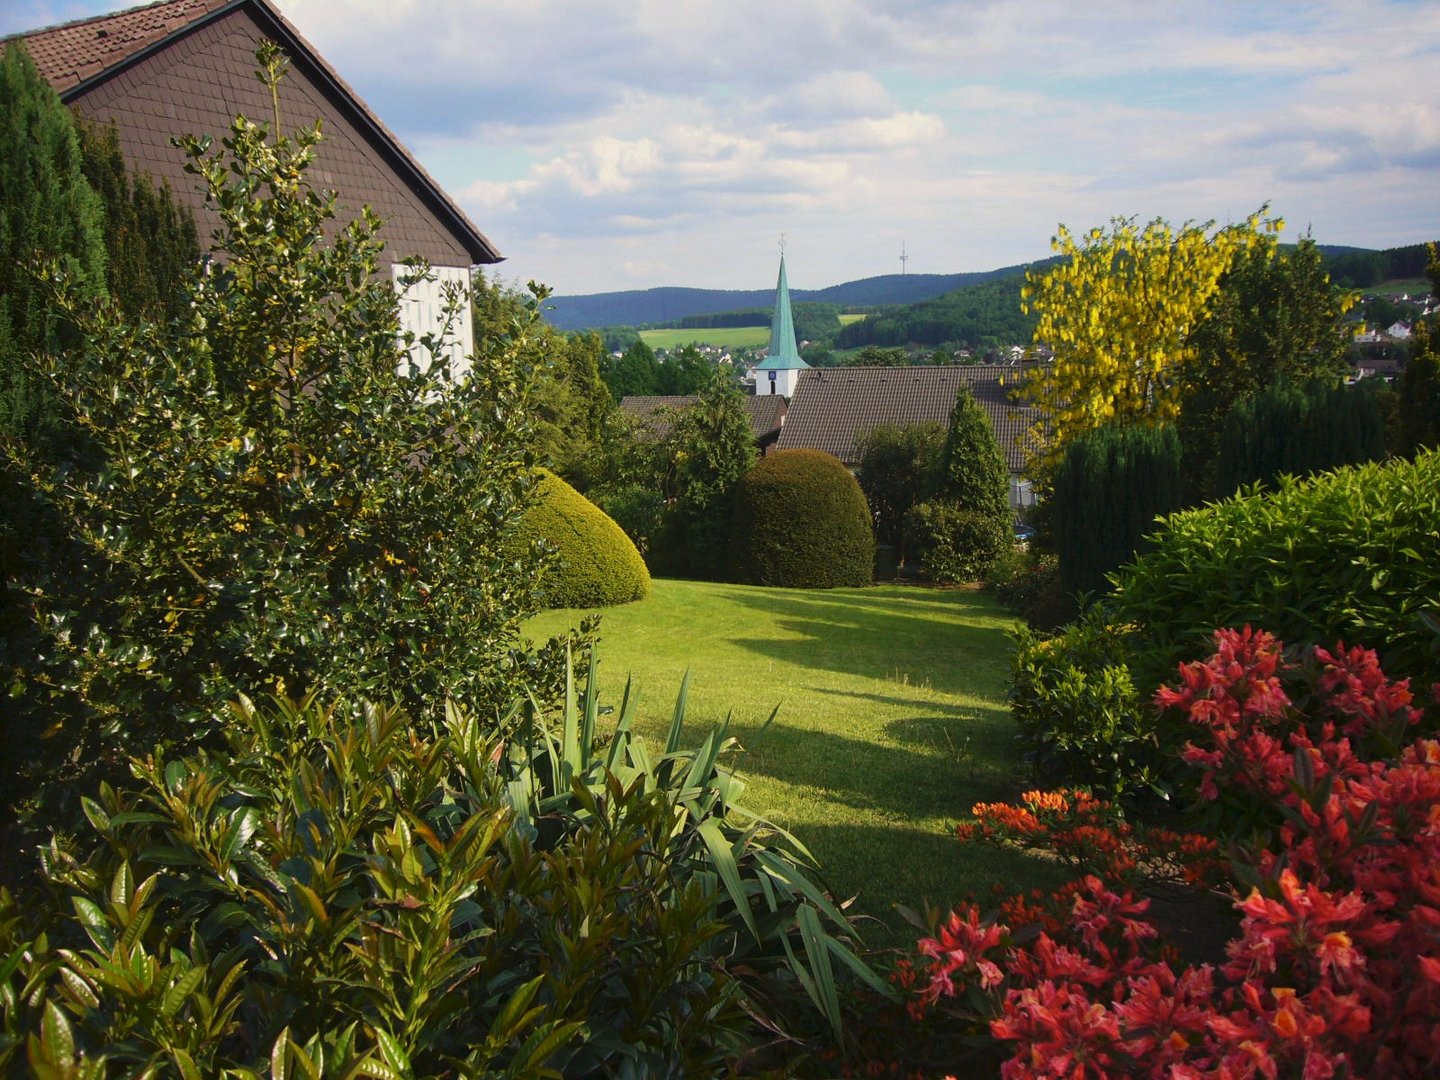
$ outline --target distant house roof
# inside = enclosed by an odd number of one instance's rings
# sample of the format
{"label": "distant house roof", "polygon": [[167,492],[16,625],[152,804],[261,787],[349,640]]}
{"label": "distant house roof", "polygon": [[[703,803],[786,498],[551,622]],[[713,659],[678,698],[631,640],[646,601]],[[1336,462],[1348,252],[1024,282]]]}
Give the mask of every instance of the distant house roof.
{"label": "distant house roof", "polygon": [[[636,396],[624,397],[620,404],[621,411],[637,419],[652,438],[661,439],[669,434],[676,412],[701,400],[698,395],[673,396]],[[762,446],[774,441],[781,431],[787,415],[787,406],[784,398],[777,395],[747,396],[744,400],[748,413],[752,434]]]}
{"label": "distant house roof", "polygon": [[932,422],[946,425],[960,386],[965,384],[988,414],[1011,472],[1020,473],[1025,463],[1025,434],[1040,416],[1035,409],[1010,402],[1010,387],[1000,383],[1002,374],[1014,378],[1014,369],[980,365],[960,366],[870,367],[811,368],[800,373],[776,450],[809,448],[830,453],[851,467],[858,464],[855,448],[857,437],[882,425],[909,426]]}
{"label": "distant house roof", "polygon": [[368,205],[387,222],[383,237],[401,255],[419,255],[440,266],[499,262],[499,252],[361,99],[268,0],[162,0],[158,3],[15,35],[24,42],[39,71],[63,98],[95,121],[115,120],[128,164],[166,182],[195,208],[203,236],[215,225],[184,166],[184,154],[170,145],[170,138],[187,134],[220,136],[226,134],[236,113],[263,120],[273,113],[268,91],[255,77],[254,49],[262,38],[276,42],[290,59],[292,75],[281,85],[281,120],[291,127],[322,119],[325,139],[311,177],[319,185],[336,188],[348,210]]}

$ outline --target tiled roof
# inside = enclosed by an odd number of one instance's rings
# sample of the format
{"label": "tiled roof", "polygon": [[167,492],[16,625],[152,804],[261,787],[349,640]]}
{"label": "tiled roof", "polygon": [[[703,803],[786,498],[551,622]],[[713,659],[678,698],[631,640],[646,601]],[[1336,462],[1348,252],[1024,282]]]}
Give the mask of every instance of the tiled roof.
{"label": "tiled roof", "polygon": [[[672,396],[632,395],[621,399],[620,408],[625,414],[635,417],[654,438],[660,439],[668,435],[676,412],[701,400],[697,395]],[[757,440],[762,442],[781,430],[787,414],[786,399],[777,395],[744,397],[752,433]]]}
{"label": "tiled roof", "polygon": [[999,445],[1012,472],[1021,472],[1025,462],[1025,434],[1038,418],[1037,410],[1010,402],[1011,386],[1002,384],[1001,375],[1014,379],[1014,369],[977,365],[971,366],[861,367],[816,368],[800,372],[776,449],[815,449],[830,453],[849,466],[857,465],[855,444],[857,437],[881,425],[909,426],[930,422],[946,425],[959,388],[965,384],[990,417]]}
{"label": "tiled roof", "polygon": [[104,71],[129,59],[207,16],[235,4],[237,0],[165,0],[115,13],[75,21],[23,34],[27,48],[42,76],[62,95]]}
{"label": "tiled roof", "polygon": [[[471,263],[493,263],[502,256],[353,90],[268,0],[161,0],[157,3],[20,34],[38,69],[64,99],[100,121],[116,119],[127,161],[183,193],[194,182],[183,173],[181,155],[168,146],[172,135],[225,133],[236,111],[267,117],[268,96],[254,78],[253,42],[257,34],[278,42],[291,59],[293,75],[282,87],[282,109],[298,123],[323,116],[328,150],[321,150],[321,183],[337,188],[346,204],[366,202],[393,224],[384,236],[404,254],[422,254],[438,265],[454,265],[462,250]],[[411,221],[423,205],[433,226]],[[207,220],[197,205],[197,221],[204,235]],[[368,154],[377,164],[368,166],[362,159]],[[323,174],[333,165],[334,180]],[[377,167],[393,179],[380,179]]]}

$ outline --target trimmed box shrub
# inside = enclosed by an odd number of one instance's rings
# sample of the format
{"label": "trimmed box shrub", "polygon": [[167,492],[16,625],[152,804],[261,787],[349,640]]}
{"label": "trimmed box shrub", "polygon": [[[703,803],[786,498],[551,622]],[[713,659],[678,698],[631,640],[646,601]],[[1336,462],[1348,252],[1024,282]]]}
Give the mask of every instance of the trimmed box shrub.
{"label": "trimmed box shrub", "polygon": [[765,457],[745,475],[738,488],[730,551],[730,579],[749,584],[804,588],[852,587],[868,585],[872,581],[875,547],[870,510],[856,479],[835,456],[812,450],[787,450]]}
{"label": "trimmed box shrub", "polygon": [[556,475],[541,468],[535,502],[525,513],[516,532],[520,550],[527,550],[532,543],[541,539],[557,551],[557,561],[541,581],[541,602],[548,608],[609,606],[641,599],[649,594],[650,575],[634,543],[611,517]]}

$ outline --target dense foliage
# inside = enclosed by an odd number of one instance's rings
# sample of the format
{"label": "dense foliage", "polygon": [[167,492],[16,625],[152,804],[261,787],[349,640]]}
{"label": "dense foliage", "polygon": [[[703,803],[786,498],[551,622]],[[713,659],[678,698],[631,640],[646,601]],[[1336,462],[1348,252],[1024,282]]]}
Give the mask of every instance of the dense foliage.
{"label": "dense foliage", "polygon": [[937,499],[916,504],[905,513],[902,522],[906,551],[918,554],[922,573],[934,584],[951,584],[972,581],[982,578],[1011,543],[1012,529],[1008,516],[1000,517],[972,509],[952,500]]}
{"label": "dense foliage", "polygon": [[945,434],[940,424],[931,423],[911,426],[881,425],[859,435],[856,442],[856,454],[859,459],[856,477],[874,516],[877,541],[898,547],[897,562],[904,563],[903,524],[905,514],[923,497],[932,478]]}
{"label": "dense foliage", "polygon": [[[1188,500],[1228,495],[1235,489],[1216,479],[1216,459],[1229,450],[1227,422],[1238,405],[1280,382],[1338,384],[1348,371],[1345,355],[1351,334],[1343,318],[1353,298],[1333,286],[1318,248],[1308,237],[1289,250],[1267,242],[1240,250],[1222,277],[1219,288],[1190,337],[1195,351],[1179,375],[1183,401],[1178,422],[1184,449]],[[1357,458],[1332,461],[1339,465]]]}
{"label": "dense foliage", "polygon": [[26,361],[32,353],[55,349],[74,340],[73,331],[48,294],[32,263],[41,256],[57,261],[71,280],[76,294],[91,297],[105,294],[106,247],[103,206],[85,177],[80,143],[70,114],[38,72],[22,43],[10,42],[0,55],[0,437],[51,443],[55,437],[53,413],[44,384]]}
{"label": "dense foliage", "polygon": [[946,345],[978,349],[1015,344],[1029,340],[1035,329],[1036,319],[1022,310],[1019,298],[1023,279],[1018,273],[968,285],[941,296],[902,308],[881,312],[841,328],[834,338],[838,348],[854,348],[864,346]]}
{"label": "dense foliage", "polygon": [[203,256],[192,213],[175,201],[167,185],[157,186],[145,173],[132,173],[126,166],[114,125],[101,126],[81,120],[78,124],[84,175],[102,202],[109,296],[129,315],[160,319],[180,318],[187,314],[188,295],[185,287]]}
{"label": "dense foliage", "polygon": [[524,395],[528,421],[527,444],[540,463],[583,490],[596,480],[597,465],[615,420],[615,404],[599,372],[606,353],[598,334],[563,335],[533,318],[534,286],[527,292],[506,285],[501,279],[478,270],[472,276],[471,302],[474,339],[481,349],[523,338],[524,344],[515,362],[525,380]]}
{"label": "dense foliage", "polygon": [[1431,556],[1440,544],[1440,452],[1430,451],[1413,459],[1338,469],[1303,481],[1282,479],[1273,492],[1247,492],[1212,505],[1171,515],[1152,549],[1118,572],[1110,611],[1116,624],[1133,626],[1149,657],[1136,677],[1151,688],[1185,654],[1193,654],[1212,626],[1270,623],[1276,633],[1295,645],[1327,644],[1339,639],[1375,641],[1386,669],[1427,684],[1440,679],[1440,652],[1426,618],[1440,617],[1440,564]]}
{"label": "dense foliage", "polygon": [[757,451],[744,401],[738,387],[725,376],[715,376],[705,388],[696,402],[676,411],[667,436],[657,444],[637,447],[637,469],[624,478],[627,485],[638,484],[664,494],[666,506],[660,527],[652,537],[645,557],[653,573],[718,581],[725,576],[735,489],[754,461]]}
{"label": "dense foliage", "polygon": [[1199,350],[1192,333],[1221,286],[1222,279],[1241,253],[1257,248],[1272,250],[1282,222],[1264,218],[1264,208],[1241,223],[1211,231],[1212,223],[1188,223],[1177,230],[1159,218],[1142,227],[1133,219],[1114,219],[1109,229],[1094,228],[1078,240],[1062,225],[1051,245],[1065,260],[1044,274],[1029,274],[1022,295],[1026,310],[1039,316],[1033,340],[1055,349],[1054,361],[1035,366],[1024,385],[1026,396],[1045,415],[1049,436],[1037,449],[1036,477],[1047,478],[1067,444],[1075,437],[1108,423],[1155,424],[1174,420],[1181,410],[1183,372],[1195,362]]}
{"label": "dense foliage", "polygon": [[1041,784],[1082,786],[1112,799],[1131,798],[1150,792],[1165,793],[1157,719],[1146,709],[1129,667],[1130,652],[1122,636],[1106,623],[1098,609],[1090,609],[1051,638],[1018,628],[1010,700],[1012,714],[1032,777]]}
{"label": "dense foliage", "polygon": [[1074,438],[1066,448],[1052,479],[1052,505],[1048,507],[1056,550],[1059,557],[1061,586],[1069,593],[1094,592],[1105,588],[1105,576],[1129,560],[1140,547],[1142,539],[1156,528],[1156,518],[1181,507],[1181,445],[1173,425],[1154,427],[1105,425]]}
{"label": "dense foliage", "polygon": [[1283,477],[1274,491],[1248,491],[1206,507],[1175,513],[1160,524],[1149,550],[1115,573],[1110,597],[1051,640],[1023,633],[1016,656],[1014,706],[1025,742],[1043,777],[1084,783],[1125,796],[1173,786],[1172,752],[1184,736],[1140,705],[1177,662],[1201,649],[1213,626],[1270,621],[1297,647],[1363,639],[1378,641],[1386,668],[1426,684],[1440,679],[1440,570],[1430,553],[1440,548],[1440,453],[1428,451],[1411,460],[1344,468],[1303,481]]}
{"label": "dense foliage", "polygon": [[837,458],[819,451],[790,450],[769,454],[746,473],[737,490],[730,553],[730,579],[750,584],[803,588],[822,588],[869,585],[872,581],[875,547],[870,512],[857,481]]}
{"label": "dense foliage", "polygon": [[1348,386],[1338,382],[1313,381],[1301,384],[1281,380],[1241,401],[1227,415],[1215,464],[1216,490],[1227,494],[1248,483],[1273,484],[1281,473],[1302,477],[1331,468],[1383,459],[1387,450],[1386,419],[1379,398],[1370,385]]}
{"label": "dense foliage", "polygon": [[67,424],[99,448],[96,468],[61,467],[12,445],[10,459],[81,551],[73,567],[41,562],[13,583],[44,642],[35,657],[6,656],[6,684],[18,686],[6,738],[44,734],[45,742],[10,757],[40,778],[173,738],[185,744],[206,731],[216,708],[240,691],[300,694],[317,687],[401,699],[419,713],[453,694],[481,708],[504,699],[524,663],[517,628],[532,603],[534,567],[502,546],[534,482],[523,452],[523,386],[509,338],[488,342],[467,379],[453,380],[435,340],[401,344],[393,286],[379,270],[381,245],[369,215],[327,238],[336,197],[312,190],[306,178],[320,136],[314,127],[290,138],[237,119],[219,154],[190,141],[190,159],[223,223],[224,266],[196,277],[189,292],[190,321],[173,326],[130,321],[112,307],[90,305],[65,274],[54,302],[84,330],[81,343],[45,357],[43,369]]}
{"label": "dense foliage", "polygon": [[1389,281],[1420,278],[1426,275],[1428,265],[1433,259],[1426,244],[1416,244],[1377,251],[1370,250],[1345,252],[1329,255],[1327,265],[1331,276],[1338,285],[1347,288],[1360,288]]}
{"label": "dense foliage", "polygon": [[1440,856],[1440,743],[1420,735],[1435,724],[1414,703],[1408,679],[1392,683],[1366,649],[1316,648],[1306,666],[1287,660],[1277,639],[1248,629],[1217,631],[1211,658],[1180,667],[1181,683],[1156,695],[1157,705],[1174,711],[1191,735],[1182,758],[1198,774],[1203,799],[1245,808],[1223,827],[1222,838],[1234,841],[1237,930],[1216,963],[1184,963],[1166,945],[1139,887],[1180,869],[1186,882],[1219,884],[1216,839],[1133,827],[1088,796],[1070,791],[1027,792],[1021,805],[976,805],[977,825],[961,827],[962,839],[1052,852],[1080,871],[1074,883],[1049,896],[1010,896],[993,919],[968,904],[934,923],[915,960],[896,974],[912,992],[911,1023],[928,1025],[893,1041],[884,1056],[892,1059],[912,1047],[956,1046],[949,1071],[988,1045],[1005,1056],[1000,1076],[1311,1077],[1431,1075],[1440,1050],[1440,962],[1434,868]]}
{"label": "dense foliage", "polygon": [[[1410,455],[1423,448],[1440,448],[1440,317],[1416,323],[1410,358],[1398,387],[1398,452]],[[1440,252],[1434,244],[1428,247],[1429,260],[1426,269],[1433,293],[1440,296]]]}
{"label": "dense foliage", "polygon": [[642,340],[635,340],[620,356],[606,355],[601,362],[600,372],[616,403],[628,396],[660,395],[665,396],[690,395],[700,392],[718,376],[715,367],[694,345],[684,346],[662,359]]}
{"label": "dense foliage", "polygon": [[628,698],[606,749],[594,750],[600,706],[592,686],[551,725],[530,705],[493,722],[449,706],[426,721],[391,706],[303,703],[257,708],[242,699],[225,715],[223,750],[184,758],[145,757],[134,762],[134,779],[86,800],[83,837],[42,852],[52,899],[24,910],[0,900],[0,1068],[8,1074],[27,1063],[37,1076],[167,1071],[182,1076],[713,1076],[757,1038],[756,1021],[775,1031],[814,1029],[802,1001],[839,1035],[837,981],[850,974],[882,987],[846,944],[849,924],[811,879],[804,850],[784,833],[735,809],[744,785],[718,762],[735,744],[721,728],[692,750],[681,750],[684,690],[664,749],[653,756],[631,737]]}
{"label": "dense foliage", "polygon": [[648,594],[650,578],[642,557],[624,531],[599,508],[554,474],[542,469],[533,502],[519,522],[513,537],[517,552],[525,552],[543,542],[555,555],[539,585],[539,601],[546,607],[600,607],[640,600]]}
{"label": "dense foliage", "polygon": [[944,437],[919,493],[922,500],[911,507],[902,517],[902,528],[907,550],[918,555],[923,572],[935,582],[969,581],[982,576],[1010,543],[1013,516],[1009,503],[1009,470],[994,434],[988,414],[980,407],[967,387],[959,388]]}

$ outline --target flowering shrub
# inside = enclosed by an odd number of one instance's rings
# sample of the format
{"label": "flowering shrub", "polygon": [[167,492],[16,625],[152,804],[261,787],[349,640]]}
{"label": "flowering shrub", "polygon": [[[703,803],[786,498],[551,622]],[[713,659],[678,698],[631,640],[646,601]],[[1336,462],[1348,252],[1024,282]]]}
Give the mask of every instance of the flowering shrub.
{"label": "flowering shrub", "polygon": [[[1305,664],[1288,659],[1273,636],[1248,630],[1217,632],[1215,654],[1203,663],[1181,665],[1179,685],[1159,691],[1157,705],[1179,711],[1196,732],[1181,756],[1202,773],[1202,798],[1248,800],[1263,810],[1233,822],[1255,831],[1273,823],[1273,842],[1238,860],[1237,875],[1252,888],[1236,905],[1242,922],[1222,964],[1182,966],[1166,953],[1136,887],[1147,870],[1167,863],[1150,849],[1145,831],[1107,821],[1105,804],[1073,792],[1027,793],[1021,806],[981,805],[961,837],[1005,844],[1046,845],[1088,873],[1059,895],[1035,929],[1017,919],[1045,913],[1046,905],[1011,900],[997,920],[985,920],[974,906],[961,907],[918,945],[921,962],[909,968],[913,1015],[964,1001],[968,1021],[1008,1047],[1001,1076],[1266,1077],[1425,1076],[1440,1070],[1440,741],[1422,736],[1401,747],[1425,722],[1406,681],[1390,682],[1368,649],[1316,649]],[[1214,847],[1176,836],[1171,849],[1192,855],[1190,874],[1201,874],[1213,860]]]}

